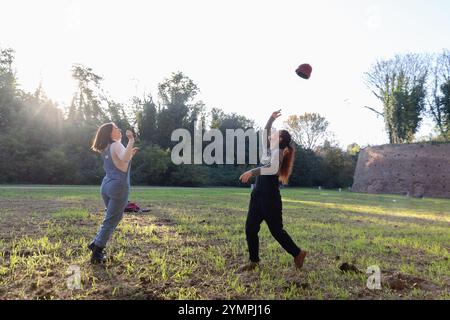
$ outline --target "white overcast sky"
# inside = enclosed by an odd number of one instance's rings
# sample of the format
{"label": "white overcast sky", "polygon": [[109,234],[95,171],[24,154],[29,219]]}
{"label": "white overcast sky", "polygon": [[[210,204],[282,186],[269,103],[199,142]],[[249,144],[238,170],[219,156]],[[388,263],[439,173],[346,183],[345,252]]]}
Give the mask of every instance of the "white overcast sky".
{"label": "white overcast sky", "polygon": [[[387,143],[383,120],[361,106],[368,105],[381,109],[381,105],[364,85],[363,74],[377,58],[387,58],[397,53],[414,52],[437,52],[450,47],[450,0],[341,0],[288,1],[284,0],[208,0],[108,1],[42,0],[36,1],[2,0],[0,26],[0,47],[12,47],[16,52],[16,68],[20,85],[27,90],[34,90],[41,80],[49,97],[63,105],[69,103],[73,87],[70,72],[72,63],[83,63],[105,78],[104,87],[114,99],[125,103],[135,94],[151,93],[156,97],[158,83],[175,71],[182,71],[197,83],[201,90],[201,99],[210,107],[219,107],[228,112],[237,112],[255,120],[262,126],[273,109],[283,108],[282,122],[288,115],[317,111],[329,120],[331,129],[342,146],[355,142],[362,145]],[[307,81],[295,76],[294,69],[305,61],[313,66],[312,78]],[[425,123],[420,134],[428,133],[431,127]]]}

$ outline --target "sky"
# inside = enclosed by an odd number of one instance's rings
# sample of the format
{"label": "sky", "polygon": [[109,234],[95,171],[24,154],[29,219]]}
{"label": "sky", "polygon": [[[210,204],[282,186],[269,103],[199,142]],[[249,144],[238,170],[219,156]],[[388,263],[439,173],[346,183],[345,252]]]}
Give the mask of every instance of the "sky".
{"label": "sky", "polygon": [[[108,1],[42,0],[36,1],[2,0],[0,26],[0,48],[12,47],[16,52],[15,66],[20,86],[31,92],[41,83],[48,96],[63,106],[69,103],[74,89],[70,71],[72,63],[82,63],[104,78],[103,86],[113,99],[125,103],[134,95],[152,94],[157,97],[157,85],[173,72],[182,71],[198,85],[201,91],[199,98],[205,102],[208,108],[217,107],[229,112],[236,112],[255,120],[258,126],[263,126],[273,110],[282,109],[283,115],[275,126],[280,128],[288,115],[318,112],[330,122],[330,129],[341,146],[355,142],[363,146],[388,143],[382,118],[362,107],[366,105],[382,110],[381,104],[364,84],[364,74],[377,59],[389,58],[398,53],[417,52],[439,52],[444,48],[450,48],[450,0],[318,0],[312,1],[292,0],[200,0]],[[300,79],[294,72],[300,63],[311,63],[313,70],[310,80]],[[431,129],[431,121],[425,121],[418,135],[427,135]]]}

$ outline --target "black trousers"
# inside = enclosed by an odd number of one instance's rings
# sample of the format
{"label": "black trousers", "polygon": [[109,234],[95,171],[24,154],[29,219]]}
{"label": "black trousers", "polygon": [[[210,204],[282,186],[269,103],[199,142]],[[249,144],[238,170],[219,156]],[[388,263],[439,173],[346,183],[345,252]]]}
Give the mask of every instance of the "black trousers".
{"label": "black trousers", "polygon": [[272,235],[288,253],[294,257],[298,255],[301,250],[294,242],[287,232],[283,229],[281,196],[279,194],[265,194],[252,191],[247,219],[245,228],[246,232],[246,236],[250,258],[251,262],[259,262],[259,239],[258,235],[262,221],[266,221],[267,224]]}

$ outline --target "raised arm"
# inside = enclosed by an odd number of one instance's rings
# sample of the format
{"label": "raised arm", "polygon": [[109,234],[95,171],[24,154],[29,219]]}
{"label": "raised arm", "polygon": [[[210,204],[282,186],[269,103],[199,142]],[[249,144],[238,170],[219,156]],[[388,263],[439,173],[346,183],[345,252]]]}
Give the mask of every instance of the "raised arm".
{"label": "raised arm", "polygon": [[281,108],[280,110],[276,111],[273,112],[266,124],[265,129],[267,134],[266,139],[266,144],[267,148],[270,148],[270,142],[269,138],[271,135],[271,129],[274,122],[277,118],[281,116]]}
{"label": "raised arm", "polygon": [[127,130],[126,134],[128,139],[128,143],[126,149],[119,140],[118,142],[117,142],[113,144],[114,146],[114,150],[116,154],[121,161],[127,162],[131,161],[132,158],[134,154],[134,143],[135,141],[133,133],[129,130]]}
{"label": "raised arm", "polygon": [[[240,180],[246,184],[251,177],[255,177],[261,175],[278,175],[281,166],[282,160],[282,154],[278,151],[279,152],[274,152],[270,154],[271,159],[269,164],[256,168],[247,171],[240,176]],[[269,138],[271,135],[271,128],[273,123],[277,118],[281,116],[281,110],[273,112],[267,123],[265,127],[267,134],[267,149],[270,150],[270,142]]]}

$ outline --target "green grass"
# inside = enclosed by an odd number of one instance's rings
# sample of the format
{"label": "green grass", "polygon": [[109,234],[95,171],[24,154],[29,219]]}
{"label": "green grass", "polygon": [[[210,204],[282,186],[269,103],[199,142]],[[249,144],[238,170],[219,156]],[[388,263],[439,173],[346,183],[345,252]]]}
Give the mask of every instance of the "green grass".
{"label": "green grass", "polygon": [[[0,299],[294,299],[450,299],[450,199],[417,199],[388,195],[374,195],[307,189],[282,189],[284,227],[300,247],[309,252],[303,271],[294,270],[291,258],[271,236],[265,223],[261,229],[260,236],[261,268],[257,271],[242,274],[237,269],[248,260],[244,230],[250,190],[242,188],[157,188],[133,187],[130,199],[152,210],[147,214],[126,214],[112,238],[107,249],[109,260],[105,266],[91,266],[86,246],[95,234],[101,222],[104,212],[98,186],[0,186]],[[370,290],[366,288],[366,268],[378,264],[382,273],[382,290]],[[81,268],[81,290],[67,289],[68,268],[75,265]],[[403,291],[390,287],[388,278],[397,273],[414,279]],[[338,265],[346,261],[357,266],[363,273],[341,273]]]}
{"label": "green grass", "polygon": [[52,212],[52,216],[57,219],[72,219],[77,218],[81,219],[90,217],[89,216],[89,212],[85,209],[73,208],[65,208],[53,213]]}

